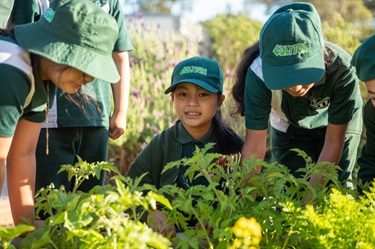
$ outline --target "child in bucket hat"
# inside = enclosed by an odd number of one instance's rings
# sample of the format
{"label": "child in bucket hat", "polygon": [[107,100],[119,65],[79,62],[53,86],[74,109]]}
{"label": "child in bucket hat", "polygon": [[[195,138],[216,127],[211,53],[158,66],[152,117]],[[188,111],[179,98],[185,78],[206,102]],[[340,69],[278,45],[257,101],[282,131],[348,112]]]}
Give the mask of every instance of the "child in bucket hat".
{"label": "child in bucket hat", "polygon": [[[197,56],[182,61],[176,65],[173,71],[171,79],[171,86],[166,89],[165,94],[170,93],[178,120],[173,126],[156,135],[137,157],[132,164],[128,173],[128,176],[134,179],[141,177],[144,173],[148,173],[142,178],[140,184],[151,184],[159,188],[166,185],[175,184],[180,187],[186,189],[193,185],[207,185],[206,180],[201,177],[191,182],[185,177],[186,168],[182,167],[178,168],[174,167],[163,173],[164,167],[167,163],[185,158],[191,158],[196,147],[202,148],[209,143],[215,143],[213,150],[209,151],[227,155],[239,153],[243,144],[243,140],[233,130],[223,123],[220,109],[225,98],[223,94],[223,74],[218,64],[213,60],[206,58]],[[165,215],[157,210],[154,216],[149,215],[148,219],[149,225],[157,230],[165,236],[171,232],[176,236],[176,227],[172,224],[166,224]],[[197,220],[192,219],[188,225],[198,227]]]}
{"label": "child in bucket hat", "polygon": [[[237,81],[232,90],[233,96],[237,103],[238,108],[237,112],[245,116],[246,130],[246,137],[242,152],[243,159],[250,159],[253,155],[257,159],[264,160],[266,155],[268,126],[270,125],[270,140],[271,160],[287,166],[292,174],[298,177],[302,174],[296,170],[307,164],[304,159],[291,150],[297,148],[307,153],[314,162],[326,161],[338,164],[342,170],[338,174],[341,181],[351,180],[362,129],[362,101],[354,68],[350,64],[350,55],[341,48],[334,44],[323,40],[319,16],[314,6],[308,3],[292,3],[284,6],[275,11],[265,24],[261,30],[259,42],[246,49],[242,60],[237,69]],[[319,176],[314,176],[309,180],[314,188],[317,182],[323,183],[324,179]],[[257,167],[258,173],[262,167]]]}
{"label": "child in bucket hat", "polygon": [[372,183],[375,179],[375,34],[364,41],[355,51],[351,62],[353,66],[355,66],[357,75],[361,81],[365,82],[369,98],[364,107],[364,125],[366,129],[366,142],[361,149],[361,153],[357,161],[359,166],[358,177],[363,183]]}
{"label": "child in bucket hat", "polygon": [[[4,169],[7,159],[8,188],[12,214],[15,225],[19,224],[23,218],[34,220],[35,148],[41,125],[45,118],[44,110],[49,103],[49,99],[53,96],[55,85],[69,93],[74,93],[83,85],[88,83],[96,78],[111,82],[117,82],[120,78],[112,58],[112,50],[118,35],[118,28],[115,20],[108,14],[104,12],[94,4],[85,0],[57,0],[51,2],[50,8],[38,22],[15,26],[14,30],[1,30],[0,41],[0,76],[2,80],[0,87],[0,147],[0,170]],[[3,186],[3,179],[0,179],[0,185]]]}
{"label": "child in bucket hat", "polygon": [[[123,135],[126,129],[126,116],[128,109],[128,103],[130,84],[129,52],[133,49],[130,39],[130,35],[127,29],[124,15],[121,7],[120,0],[109,0],[103,1],[89,0],[97,5],[103,11],[114,17],[118,26],[119,34],[113,49],[112,55],[120,75],[120,80],[112,85],[102,80],[96,79],[89,84],[83,86],[74,94],[68,94],[57,88],[53,106],[48,113],[49,115],[48,122],[43,123],[39,137],[36,152],[37,169],[35,186],[36,191],[53,183],[57,190],[63,185],[66,191],[72,191],[75,186],[74,179],[69,180],[66,172],[58,173],[61,165],[66,164],[75,165],[77,161],[77,155],[89,164],[108,160],[108,148],[109,138],[114,140]],[[101,177],[90,176],[79,186],[78,191],[88,192],[96,186],[101,186],[105,185],[106,175],[105,170],[96,173]],[[47,129],[49,138],[48,146],[50,151],[46,154],[47,139]],[[42,211],[37,214],[42,219],[46,218]]]}

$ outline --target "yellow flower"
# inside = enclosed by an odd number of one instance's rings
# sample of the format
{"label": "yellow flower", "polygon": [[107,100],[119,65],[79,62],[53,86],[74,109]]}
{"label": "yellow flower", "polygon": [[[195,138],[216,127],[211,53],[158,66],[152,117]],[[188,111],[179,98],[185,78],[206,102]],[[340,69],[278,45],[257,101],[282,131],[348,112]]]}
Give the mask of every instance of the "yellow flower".
{"label": "yellow flower", "polygon": [[232,231],[236,238],[233,243],[232,248],[241,248],[258,245],[260,244],[262,232],[260,224],[257,222],[255,218],[250,218],[248,219],[244,217],[242,217],[237,220],[232,228]]}

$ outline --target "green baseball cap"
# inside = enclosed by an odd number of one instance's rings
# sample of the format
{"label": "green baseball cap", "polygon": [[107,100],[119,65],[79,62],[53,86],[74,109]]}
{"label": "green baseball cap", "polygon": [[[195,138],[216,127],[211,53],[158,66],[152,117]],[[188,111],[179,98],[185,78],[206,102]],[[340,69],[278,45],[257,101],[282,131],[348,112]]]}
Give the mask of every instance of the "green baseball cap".
{"label": "green baseball cap", "polygon": [[37,22],[20,25],[15,26],[15,37],[19,45],[29,52],[45,57],[56,63],[66,65],[77,69],[95,78],[109,82],[114,83],[119,81],[120,77],[115,64],[112,58],[112,52],[116,41],[118,37],[118,27],[117,23],[113,17],[88,0],[51,0],[50,7]]}
{"label": "green baseball cap", "polygon": [[358,77],[361,81],[365,82],[369,80],[375,79],[375,35],[374,35],[364,41],[356,50],[352,58],[351,63],[356,69],[356,74],[357,72]]}
{"label": "green baseball cap", "polygon": [[313,5],[308,3],[293,3],[282,7],[274,12],[264,25],[261,31],[259,44],[263,75],[266,86],[270,89],[276,90],[288,88],[297,85],[307,84],[319,81],[323,77],[325,70],[324,56],[323,53],[324,41],[321,29],[320,17]]}
{"label": "green baseball cap", "polygon": [[182,61],[176,65],[173,71],[171,79],[171,86],[165,90],[165,94],[167,94],[172,91],[173,91],[176,86],[181,83],[191,83],[196,85],[212,93],[223,93],[223,74],[221,69],[217,62],[213,60],[203,57],[197,56]]}

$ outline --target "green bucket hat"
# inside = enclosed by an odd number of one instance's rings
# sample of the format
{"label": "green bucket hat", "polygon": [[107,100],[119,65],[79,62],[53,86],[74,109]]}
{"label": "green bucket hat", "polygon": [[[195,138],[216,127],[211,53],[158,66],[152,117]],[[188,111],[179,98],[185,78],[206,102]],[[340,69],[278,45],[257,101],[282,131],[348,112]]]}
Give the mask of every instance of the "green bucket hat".
{"label": "green bucket hat", "polygon": [[206,58],[197,56],[184,60],[177,64],[173,71],[171,79],[171,86],[165,90],[165,94],[167,94],[172,91],[173,91],[176,86],[181,83],[191,83],[196,85],[212,93],[223,93],[223,74],[217,62],[213,60]]}
{"label": "green bucket hat", "polygon": [[112,58],[112,52],[118,36],[118,26],[114,18],[93,3],[87,0],[52,0],[49,8],[37,22],[15,26],[15,37],[19,45],[29,52],[45,57],[56,63],[70,66],[79,70],[95,78],[109,82],[114,83],[119,81],[120,77],[115,64]]}
{"label": "green bucket hat", "polygon": [[319,15],[313,5],[308,3],[293,3],[282,7],[274,12],[264,25],[261,31],[259,45],[262,62],[262,68],[265,84],[269,89],[276,90],[288,88],[297,85],[307,84],[319,81],[323,77],[325,70],[324,56],[323,53],[324,41],[321,29],[321,24]]}
{"label": "green bucket hat", "polygon": [[351,63],[356,69],[356,74],[357,72],[358,77],[361,81],[365,82],[369,80],[375,79],[375,35],[374,35],[364,41],[356,50],[352,58]]}

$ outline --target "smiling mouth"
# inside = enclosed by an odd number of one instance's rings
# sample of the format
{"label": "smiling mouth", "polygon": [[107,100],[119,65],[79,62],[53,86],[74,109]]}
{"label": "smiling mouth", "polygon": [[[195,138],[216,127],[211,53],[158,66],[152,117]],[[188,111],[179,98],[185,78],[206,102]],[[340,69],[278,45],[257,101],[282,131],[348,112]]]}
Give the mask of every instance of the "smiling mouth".
{"label": "smiling mouth", "polygon": [[84,85],[82,84],[78,84],[74,82],[72,83],[74,87],[79,88],[80,88]]}
{"label": "smiling mouth", "polygon": [[185,112],[186,115],[195,116],[197,116],[201,114],[197,112],[196,112]]}

